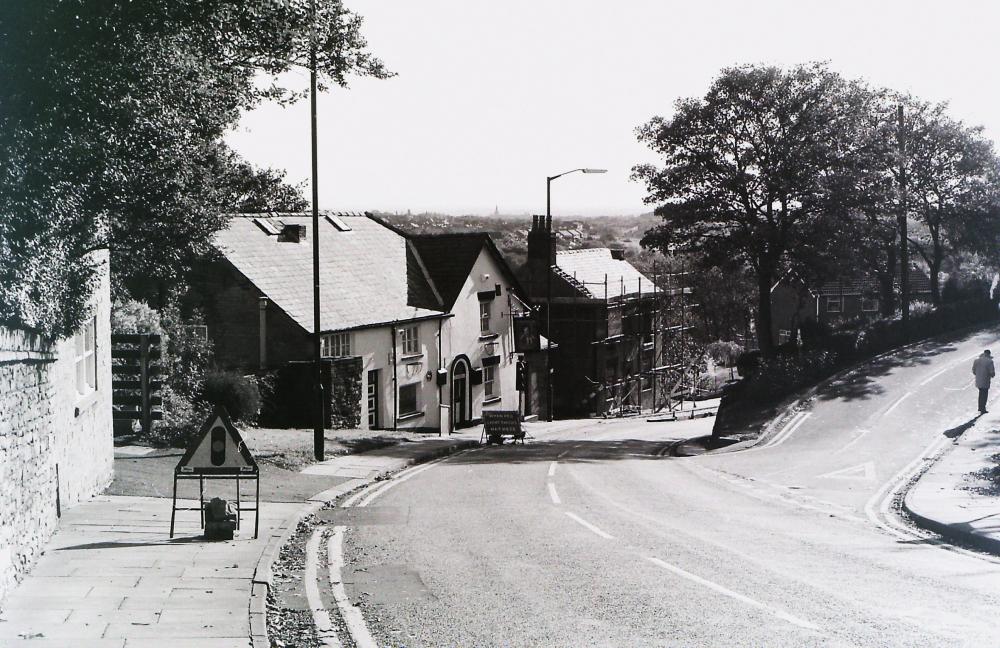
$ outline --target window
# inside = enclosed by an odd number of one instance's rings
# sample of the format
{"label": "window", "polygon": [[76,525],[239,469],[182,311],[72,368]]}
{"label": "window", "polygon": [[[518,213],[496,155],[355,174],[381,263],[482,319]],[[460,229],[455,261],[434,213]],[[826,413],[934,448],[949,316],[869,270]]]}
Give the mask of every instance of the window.
{"label": "window", "polygon": [[415,355],[420,353],[420,348],[418,336],[418,327],[414,325],[400,329],[401,336],[402,350],[403,355]]}
{"label": "window", "polygon": [[94,317],[74,336],[75,358],[76,390],[79,395],[85,395],[96,390],[97,386],[96,345],[96,317]]}
{"label": "window", "polygon": [[400,416],[405,416],[419,413],[419,396],[418,391],[419,383],[412,383],[414,384],[402,385],[399,389],[399,412]]}
{"label": "window", "polygon": [[486,302],[480,302],[480,329],[482,333],[490,333],[491,302]]}
{"label": "window", "polygon": [[874,312],[878,311],[879,303],[877,299],[862,298],[861,303],[861,308],[863,312]]}
{"label": "window", "polygon": [[324,357],[342,357],[351,355],[351,338],[349,332],[341,332],[321,336],[321,355]]}
{"label": "window", "polygon": [[499,384],[496,380],[496,366],[487,366],[483,368],[483,374],[484,394],[486,399],[499,398],[500,394],[500,389]]}
{"label": "window", "polygon": [[838,313],[842,312],[842,302],[840,297],[826,297],[826,308],[827,312],[832,313]]}

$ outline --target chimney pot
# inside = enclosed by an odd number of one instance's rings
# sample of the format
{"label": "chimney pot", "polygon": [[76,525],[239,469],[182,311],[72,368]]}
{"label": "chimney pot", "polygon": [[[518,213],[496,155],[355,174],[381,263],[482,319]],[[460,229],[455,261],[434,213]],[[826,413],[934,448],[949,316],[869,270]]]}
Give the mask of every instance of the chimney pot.
{"label": "chimney pot", "polygon": [[625,250],[621,248],[613,248],[609,251],[611,252],[611,257],[616,260],[620,260],[625,261]]}

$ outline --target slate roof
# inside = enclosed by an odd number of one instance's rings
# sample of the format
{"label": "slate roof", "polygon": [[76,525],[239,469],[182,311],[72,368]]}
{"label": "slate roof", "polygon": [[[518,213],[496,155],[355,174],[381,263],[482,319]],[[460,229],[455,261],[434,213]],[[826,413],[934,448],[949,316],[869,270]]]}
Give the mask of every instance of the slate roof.
{"label": "slate roof", "polygon": [[484,247],[490,252],[510,283],[515,287],[515,291],[523,295],[517,280],[503,256],[497,248],[489,234],[482,232],[468,232],[466,233],[452,233],[413,235],[409,237],[415,247],[443,301],[443,307],[448,310],[452,308],[481,251]]}
{"label": "slate roof", "polygon": [[[626,261],[613,258],[610,248],[593,248],[580,250],[558,251],[556,257],[556,264],[575,288],[586,297],[600,299],[620,297],[624,286],[624,295],[638,293],[641,287],[644,293],[652,290],[653,282],[642,274]],[[605,295],[605,277],[607,277],[607,295]]]}
{"label": "slate roof", "polygon": [[[846,279],[842,282],[832,281],[821,284],[818,291],[821,296],[856,295],[869,295],[878,296],[880,289],[876,276],[870,275],[854,280]],[[908,276],[908,281],[911,295],[924,294],[931,294],[930,277],[919,266],[912,266]],[[899,267],[894,280],[894,285],[898,288],[900,284]]]}
{"label": "slate roof", "polygon": [[[397,232],[364,215],[329,213],[339,217],[351,230],[342,231],[322,215],[319,222],[321,299],[321,331],[336,331],[414,319],[449,316],[443,309],[430,307],[439,303],[422,272],[410,270],[407,239]],[[312,223],[309,214],[282,214],[233,215],[227,227],[215,235],[214,244],[227,260],[265,295],[308,332],[313,329],[312,258]],[[271,217],[268,222],[278,227],[282,224],[306,225],[307,237],[298,243],[278,241],[278,236],[268,233],[254,222],[254,216]]]}

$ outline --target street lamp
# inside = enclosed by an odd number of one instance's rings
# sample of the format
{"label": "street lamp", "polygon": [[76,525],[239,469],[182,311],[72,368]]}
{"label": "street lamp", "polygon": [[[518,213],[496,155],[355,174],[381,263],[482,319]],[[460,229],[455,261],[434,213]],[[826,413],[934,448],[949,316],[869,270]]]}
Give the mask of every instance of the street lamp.
{"label": "street lamp", "polygon": [[[552,342],[551,331],[552,278],[555,265],[554,255],[550,260],[547,276],[546,319],[546,335],[547,339],[546,354],[546,369],[547,407],[548,411],[547,418],[550,423],[553,419],[553,387],[551,357],[551,346]],[[546,223],[549,229],[548,233],[549,239],[547,254],[552,254],[554,246],[551,228],[551,184],[553,180],[572,173],[579,172],[590,174],[606,173],[607,169],[589,168],[578,168],[552,176],[546,178]]]}

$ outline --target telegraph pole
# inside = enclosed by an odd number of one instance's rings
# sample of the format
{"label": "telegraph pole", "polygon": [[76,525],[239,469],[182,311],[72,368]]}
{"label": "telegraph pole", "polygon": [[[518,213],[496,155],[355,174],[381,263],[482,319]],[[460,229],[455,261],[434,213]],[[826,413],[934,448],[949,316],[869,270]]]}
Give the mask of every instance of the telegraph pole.
{"label": "telegraph pole", "polygon": [[310,108],[311,130],[312,220],[313,280],[313,323],[314,327],[313,346],[315,391],[314,416],[314,456],[317,461],[324,461],[324,422],[323,418],[324,402],[321,361],[320,294],[319,249],[318,186],[317,103],[317,58],[315,32],[315,0],[310,0],[311,27],[310,42]]}
{"label": "telegraph pole", "polygon": [[898,225],[900,237],[900,273],[902,321],[904,334],[908,336],[909,306],[909,269],[907,213],[907,189],[903,105],[899,104],[897,108],[897,144],[898,154],[899,204]]}

